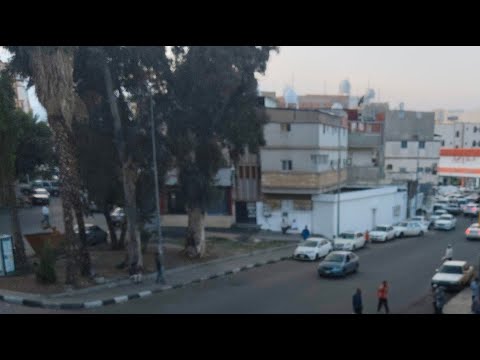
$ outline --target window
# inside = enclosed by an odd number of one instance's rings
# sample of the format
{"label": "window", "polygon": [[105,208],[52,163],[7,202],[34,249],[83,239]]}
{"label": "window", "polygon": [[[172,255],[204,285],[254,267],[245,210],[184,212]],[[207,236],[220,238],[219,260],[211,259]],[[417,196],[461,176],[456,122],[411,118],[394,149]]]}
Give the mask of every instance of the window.
{"label": "window", "polygon": [[325,124],[323,124],[323,132],[325,135],[326,128]]}
{"label": "window", "polygon": [[458,148],[458,145],[456,145],[455,148]]}
{"label": "window", "polygon": [[328,155],[311,154],[311,161],[315,164],[327,164],[328,162]]}
{"label": "window", "polygon": [[425,170],[424,169],[423,167],[418,167],[418,172],[421,173]]}
{"label": "window", "polygon": [[393,165],[391,164],[387,164],[386,169],[389,170],[393,170]]}
{"label": "window", "polygon": [[476,133],[478,129],[476,125],[475,127],[474,125],[473,132]]}
{"label": "window", "polygon": [[245,178],[248,179],[250,178],[250,168],[251,167],[247,166],[245,168]]}
{"label": "window", "polygon": [[239,178],[243,178],[244,174],[243,176],[243,168],[244,168],[243,166],[239,166]]}
{"label": "window", "polygon": [[281,125],[280,123],[281,131],[284,132],[290,132],[291,130],[291,124],[287,123],[282,123]]}
{"label": "window", "polygon": [[290,160],[282,160],[282,170],[287,171],[292,170],[292,161]]}
{"label": "window", "polygon": [[445,142],[443,139],[441,142],[441,146],[445,146]]}
{"label": "window", "polygon": [[401,148],[407,148],[408,144],[407,141],[401,141]]}
{"label": "window", "polygon": [[472,145],[472,147],[475,147],[477,145],[475,140],[473,140]]}
{"label": "window", "polygon": [[459,131],[456,131],[455,137],[457,137],[457,139],[460,135]]}
{"label": "window", "polygon": [[426,173],[430,173],[432,169],[430,167],[426,167],[425,170]]}
{"label": "window", "polygon": [[251,171],[252,179],[256,179],[256,167],[252,167]]}
{"label": "window", "polygon": [[424,149],[425,147],[425,141],[419,141],[419,147],[420,149]]}
{"label": "window", "polygon": [[400,173],[406,173],[407,172],[405,167],[400,167],[399,170]]}

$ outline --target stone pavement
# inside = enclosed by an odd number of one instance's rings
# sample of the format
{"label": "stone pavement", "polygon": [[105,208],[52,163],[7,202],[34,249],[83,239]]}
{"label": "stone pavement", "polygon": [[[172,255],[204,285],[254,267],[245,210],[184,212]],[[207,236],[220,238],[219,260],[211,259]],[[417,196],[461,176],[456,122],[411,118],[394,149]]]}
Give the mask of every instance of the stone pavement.
{"label": "stone pavement", "polygon": [[467,287],[451,299],[444,307],[444,314],[472,314],[471,309],[471,291],[469,287]]}
{"label": "stone pavement", "polygon": [[160,285],[155,283],[156,273],[145,275],[141,284],[134,284],[129,278],[101,285],[86,289],[74,290],[66,293],[49,295],[31,294],[0,290],[0,300],[8,302],[27,306],[58,309],[76,309],[91,308],[124,302],[134,299],[145,297],[159,292],[166,291],[224,276],[230,275],[242,271],[247,271],[252,268],[266,265],[291,258],[294,249],[297,244],[290,244],[285,246],[217,260],[211,262],[167,270],[165,274],[167,285]]}

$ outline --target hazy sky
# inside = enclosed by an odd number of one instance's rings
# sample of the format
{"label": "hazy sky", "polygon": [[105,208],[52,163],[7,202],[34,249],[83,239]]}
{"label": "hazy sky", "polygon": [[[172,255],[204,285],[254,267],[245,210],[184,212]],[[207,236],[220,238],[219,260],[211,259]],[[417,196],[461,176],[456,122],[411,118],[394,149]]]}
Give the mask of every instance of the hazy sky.
{"label": "hazy sky", "polygon": [[435,108],[460,109],[468,110],[480,108],[480,47],[369,47],[365,46],[351,47],[308,46],[296,47],[285,46],[280,48],[280,54],[272,56],[268,66],[266,76],[260,80],[260,89],[266,91],[275,91],[281,95],[285,86],[291,84],[294,78],[294,87],[298,94],[324,94],[324,83],[328,94],[337,94],[340,81],[348,77],[352,86],[352,93],[355,95],[364,93],[369,81],[377,94],[376,101],[380,92],[380,101],[388,101],[393,109],[401,102],[405,102],[405,108],[411,110],[431,110]]}
{"label": "hazy sky", "polygon": [[[282,46],[279,54],[272,54],[265,76],[259,79],[261,91],[275,91],[281,95],[285,86],[293,84],[298,94],[324,94],[324,88],[328,94],[337,94],[340,81],[347,78],[351,81],[353,95],[363,95],[369,82],[377,95],[375,100],[388,101],[393,109],[401,102],[405,102],[405,109],[427,111],[437,108],[472,110],[480,108],[480,47],[370,47],[364,46],[350,47],[308,46],[296,47]],[[31,102],[35,112],[43,118],[45,114],[32,89],[29,92]],[[0,46],[0,59],[5,60],[6,54]]]}

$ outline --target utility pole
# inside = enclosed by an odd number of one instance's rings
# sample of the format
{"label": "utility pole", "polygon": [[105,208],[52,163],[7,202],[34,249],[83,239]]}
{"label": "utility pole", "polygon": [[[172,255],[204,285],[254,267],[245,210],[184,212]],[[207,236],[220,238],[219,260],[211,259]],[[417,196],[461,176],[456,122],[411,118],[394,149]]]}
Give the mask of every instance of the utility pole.
{"label": "utility pole", "polygon": [[165,284],[164,271],[163,238],[161,228],[160,207],[159,200],[160,202],[158,179],[157,159],[156,154],[155,129],[154,119],[153,112],[153,96],[154,95],[150,94],[150,109],[151,131],[152,144],[153,160],[154,180],[155,188],[155,196],[157,223],[157,250],[156,259],[159,263],[158,274],[158,279],[161,284]]}
{"label": "utility pole", "polygon": [[338,128],[338,154],[337,175],[337,237],[339,236],[340,232],[340,190],[341,192],[340,183],[340,176],[341,156],[341,128],[342,130],[341,123]]}
{"label": "utility pole", "polygon": [[417,212],[418,199],[419,183],[419,163],[420,145],[420,138],[417,134],[416,136],[417,142],[417,152],[416,171],[416,187],[415,202],[414,215],[412,216],[416,216]]}

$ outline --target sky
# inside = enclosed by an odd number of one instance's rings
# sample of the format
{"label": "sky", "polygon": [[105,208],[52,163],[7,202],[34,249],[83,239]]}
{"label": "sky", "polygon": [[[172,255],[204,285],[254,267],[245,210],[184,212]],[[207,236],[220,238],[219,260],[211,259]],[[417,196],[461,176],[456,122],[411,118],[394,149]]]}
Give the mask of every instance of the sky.
{"label": "sky", "polygon": [[[396,108],[403,101],[406,110],[430,111],[437,108],[472,110],[480,109],[480,47],[402,47],[398,46],[384,47],[357,46],[353,47],[311,46],[281,46],[279,55],[272,53],[265,76],[259,76],[259,86],[262,91],[274,91],[281,96],[286,85],[293,85],[298,95],[311,94],[338,94],[339,83],[346,78],[350,81],[352,88],[352,95],[363,95],[369,85],[377,92],[374,101],[390,102],[390,108]],[[47,115],[34,93],[34,89],[29,90],[30,101],[35,113],[44,119]],[[0,46],[0,60],[6,60],[9,56]]]}
{"label": "sky", "polygon": [[407,110],[429,111],[438,108],[471,110],[480,108],[480,47],[376,47],[362,46],[350,47],[340,46],[336,47],[328,46],[283,46],[278,55],[272,53],[265,76],[259,78],[260,90],[265,91],[275,91],[281,96],[286,85],[292,85],[298,94],[324,94],[326,89],[327,94],[338,94],[339,82],[348,78],[352,87],[352,95],[363,95],[369,84],[376,92],[375,101],[389,102],[391,108],[395,108],[403,101]]}

